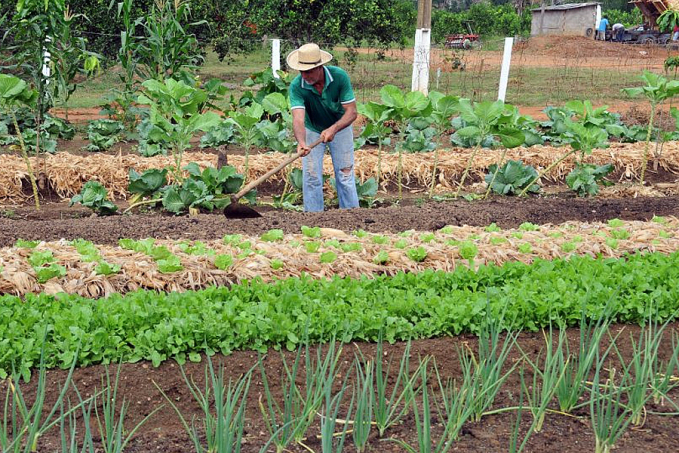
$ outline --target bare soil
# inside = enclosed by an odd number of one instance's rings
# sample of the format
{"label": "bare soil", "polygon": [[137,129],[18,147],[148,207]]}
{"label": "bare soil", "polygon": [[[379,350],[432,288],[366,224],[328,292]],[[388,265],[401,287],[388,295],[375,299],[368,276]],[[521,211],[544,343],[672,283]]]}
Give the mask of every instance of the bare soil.
{"label": "bare soil", "polygon": [[263,207],[256,208],[263,217],[252,219],[227,219],[219,212],[198,215],[193,217],[153,213],[93,218],[85,208],[68,207],[67,203],[46,203],[38,214],[33,208],[22,206],[0,212],[0,246],[11,246],[19,238],[29,240],[50,240],[82,238],[101,244],[116,244],[120,238],[161,238],[203,240],[219,238],[226,234],[241,233],[257,235],[277,227],[288,233],[299,233],[301,225],[326,227],[350,231],[361,229],[373,232],[398,232],[408,230],[435,230],[447,225],[486,226],[493,222],[504,228],[516,227],[525,221],[537,224],[558,224],[569,220],[592,221],[603,221],[614,218],[626,220],[649,220],[654,216],[679,216],[679,197],[665,197],[618,199],[586,199],[553,197],[520,199],[504,197],[496,197],[486,201],[468,201],[427,202],[420,204],[415,200],[404,201],[401,205],[372,209],[363,208],[350,210],[331,209],[321,213],[303,213],[279,210]]}

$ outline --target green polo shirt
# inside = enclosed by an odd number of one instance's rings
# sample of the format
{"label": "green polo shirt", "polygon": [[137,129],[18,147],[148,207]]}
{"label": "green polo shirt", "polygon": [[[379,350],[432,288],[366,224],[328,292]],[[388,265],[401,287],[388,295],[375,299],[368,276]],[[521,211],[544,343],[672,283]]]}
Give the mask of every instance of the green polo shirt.
{"label": "green polo shirt", "polygon": [[312,85],[307,84],[302,78],[300,73],[292,82],[289,90],[290,96],[291,109],[305,109],[305,127],[319,133],[336,123],[343,115],[345,111],[342,105],[354,102],[355,98],[349,77],[345,71],[338,67],[332,66],[324,66],[325,74],[325,84],[321,95]]}

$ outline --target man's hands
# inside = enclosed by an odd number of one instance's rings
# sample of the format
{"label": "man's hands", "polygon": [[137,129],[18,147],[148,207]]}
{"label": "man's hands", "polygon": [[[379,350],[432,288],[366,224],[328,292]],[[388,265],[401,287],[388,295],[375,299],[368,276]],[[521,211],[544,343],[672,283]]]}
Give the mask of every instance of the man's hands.
{"label": "man's hands", "polygon": [[311,148],[310,148],[306,145],[307,144],[302,142],[298,142],[297,147],[297,152],[301,154],[302,157],[306,156],[311,152]]}
{"label": "man's hands", "polygon": [[336,134],[337,130],[334,125],[330,127],[321,132],[320,137],[322,142],[326,143],[331,142]]}
{"label": "man's hands", "polygon": [[[331,142],[334,138],[336,134],[336,128],[332,125],[331,127],[321,132],[320,136],[321,142],[326,143]],[[304,142],[299,141],[297,145],[297,152],[301,154],[302,157],[307,156],[311,152],[311,148],[307,146],[308,145]]]}

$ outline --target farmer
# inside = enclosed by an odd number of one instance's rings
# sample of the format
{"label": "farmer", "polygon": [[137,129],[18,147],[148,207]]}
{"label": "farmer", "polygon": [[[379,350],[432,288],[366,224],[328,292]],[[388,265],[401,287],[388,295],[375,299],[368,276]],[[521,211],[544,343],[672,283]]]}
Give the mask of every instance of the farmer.
{"label": "farmer", "polygon": [[[345,209],[358,207],[359,203],[355,184],[354,165],[353,131],[351,125],[357,117],[357,107],[352,87],[347,73],[339,67],[325,65],[332,60],[332,55],[320,49],[317,44],[310,43],[302,46],[288,55],[286,60],[289,67],[300,71],[299,75],[292,81],[289,92],[293,121],[293,131],[298,144],[296,150],[303,154],[303,198],[305,212],[323,212],[323,157],[327,146],[332,159],[339,202],[339,207]],[[322,142],[311,150],[308,145],[320,138]]]}
{"label": "farmer", "polygon": [[623,40],[623,36],[625,28],[623,24],[619,23],[615,23],[612,27],[612,37],[613,41],[622,42]]}
{"label": "farmer", "polygon": [[608,19],[604,17],[600,20],[599,25],[597,29],[597,40],[600,40],[605,41],[605,36],[606,30],[609,24],[609,23]]}

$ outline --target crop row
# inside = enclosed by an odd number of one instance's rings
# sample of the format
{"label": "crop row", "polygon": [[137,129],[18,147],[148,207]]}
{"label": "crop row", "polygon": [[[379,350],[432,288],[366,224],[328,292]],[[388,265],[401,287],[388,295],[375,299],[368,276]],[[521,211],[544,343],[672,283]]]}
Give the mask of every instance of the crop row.
{"label": "crop row", "polygon": [[[172,157],[160,156],[149,158],[131,155],[108,155],[78,156],[67,153],[60,153],[39,158],[31,158],[32,166],[42,175],[50,189],[63,198],[75,196],[87,181],[96,180],[105,186],[113,198],[128,198],[129,169],[139,172],[154,168],[165,168],[173,165]],[[437,191],[452,191],[463,172],[472,152],[463,148],[453,148],[436,155],[432,152],[403,155],[403,181],[406,186],[429,187],[433,168],[436,160],[437,174]],[[587,162],[600,165],[612,162],[617,171],[630,178],[638,175],[642,166],[643,146],[638,144],[612,144],[609,149],[598,149],[586,158]],[[18,202],[27,198],[22,189],[22,183],[27,177],[25,164],[20,158],[9,155],[0,155],[0,202]],[[506,160],[519,160],[536,168],[546,168],[566,151],[546,146],[537,146],[529,149],[519,148],[506,150]],[[285,158],[283,153],[256,154],[249,157],[247,180],[252,180],[263,174]],[[378,166],[378,152],[374,150],[357,150],[355,165],[357,177],[362,180],[377,176]],[[502,150],[483,149],[475,158],[469,174],[481,179],[491,164],[500,162]],[[398,157],[393,155],[383,155],[381,162],[380,188],[395,187],[398,182]],[[660,168],[679,173],[679,142],[668,142],[663,145],[663,152],[655,158]],[[566,159],[551,170],[544,178],[554,180],[561,179],[574,168],[575,159]],[[217,155],[191,152],[190,159],[202,168],[217,165]],[[244,156],[229,156],[229,162],[242,175],[245,168]],[[283,182],[283,173],[271,177],[272,182]],[[331,168],[329,161],[325,168]]]}
{"label": "crop row", "polygon": [[170,358],[183,362],[188,354],[207,351],[227,353],[239,349],[266,350],[268,346],[295,348],[301,332],[306,332],[310,342],[322,342],[334,338],[344,341],[355,339],[374,341],[380,336],[389,341],[473,332],[487,313],[507,312],[505,327],[532,331],[552,323],[571,325],[581,319],[581,312],[596,318],[607,312],[615,322],[641,322],[652,314],[664,319],[673,318],[679,306],[679,254],[639,253],[618,259],[581,257],[548,261],[536,260],[530,265],[519,262],[482,266],[475,270],[460,266],[452,272],[433,271],[354,279],[338,277],[320,280],[303,277],[268,283],[257,279],[226,287],[211,287],[198,292],[172,293],[141,291],[94,300],[75,295],[27,295],[24,299],[8,295],[0,297],[0,369],[3,375],[15,368],[26,373],[38,363],[42,344],[48,367],[68,367],[76,357],[81,365],[120,360],[127,361],[150,360],[155,366]]}
{"label": "crop row", "polygon": [[[145,437],[152,431],[143,425],[152,417],[178,416],[196,452],[232,453],[247,445],[248,452],[299,451],[338,453],[351,444],[356,452],[374,451],[377,443],[393,441],[408,452],[446,452],[468,440],[463,428],[508,411],[515,413],[514,427],[507,439],[509,453],[523,452],[532,436],[551,429],[554,418],[569,417],[578,431],[592,431],[596,453],[608,453],[626,432],[626,442],[649,429],[658,429],[657,419],[679,416],[676,396],[679,349],[675,347],[679,336],[667,325],[648,320],[629,340],[622,329],[612,328],[606,314],[595,320],[582,319],[579,325],[581,332],[577,346],[564,329],[552,327],[543,331],[544,342],[540,348],[524,346],[518,331],[502,332],[505,313],[480,319],[478,348],[472,344],[449,349],[446,362],[458,363],[452,368],[437,363],[438,355],[419,355],[416,362],[409,342],[400,355],[388,353],[380,340],[373,351],[356,343],[351,349],[333,342],[326,347],[310,348],[308,343],[297,348],[297,354],[252,355],[236,365],[214,364],[209,355],[201,373],[198,367],[180,367],[183,384],[194,398],[196,409],[190,410],[185,397],[176,397],[177,382],[133,383],[150,394],[161,394],[166,404],[153,403],[143,409],[130,403],[129,384],[122,365],[113,380],[108,367],[99,391],[90,394],[78,389],[81,382],[69,373],[55,402],[46,403],[45,366],[40,367],[35,400],[26,402],[20,374],[13,374],[5,397],[6,421],[0,430],[0,448],[19,453],[19,446],[33,438],[40,451],[49,449],[40,442],[51,426],[58,425],[62,449],[49,451],[95,453],[101,441],[102,451],[123,452],[136,432]],[[119,428],[132,426],[128,420],[142,409],[146,415],[132,430]],[[405,429],[417,433],[418,451],[413,437],[402,436]],[[502,394],[510,394],[511,407],[502,402]],[[44,418],[25,416],[36,412],[50,414]],[[521,428],[522,417],[531,424],[527,430]],[[663,426],[671,431],[672,419]],[[668,438],[659,449],[672,443]],[[272,368],[277,361],[283,369]]]}
{"label": "crop row", "polygon": [[610,220],[606,223],[569,222],[556,226],[541,226],[525,223],[516,229],[503,230],[493,224],[484,228],[447,226],[435,232],[408,231],[397,234],[374,234],[359,230],[350,234],[339,230],[303,227],[301,234],[284,234],[282,230],[272,230],[260,236],[227,235],[220,240],[207,241],[169,240],[120,240],[118,246],[96,245],[85,240],[47,242],[20,241],[13,247],[0,249],[0,293],[20,295],[44,292],[51,294],[66,292],[94,298],[141,289],[149,289],[168,292],[200,289],[212,285],[227,285],[254,278],[269,281],[304,275],[319,278],[334,276],[357,278],[364,275],[395,274],[400,271],[419,272],[427,269],[451,271],[461,266],[476,267],[513,261],[529,263],[539,258],[548,260],[576,255],[619,257],[639,250],[669,253],[679,250],[679,220],[672,217],[656,217],[650,222]]}

